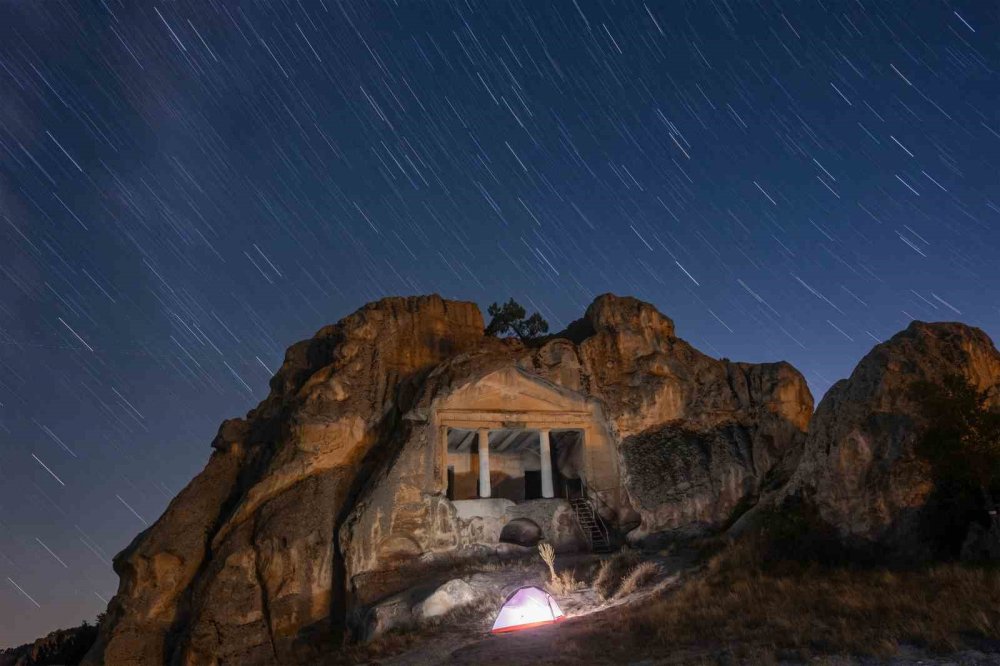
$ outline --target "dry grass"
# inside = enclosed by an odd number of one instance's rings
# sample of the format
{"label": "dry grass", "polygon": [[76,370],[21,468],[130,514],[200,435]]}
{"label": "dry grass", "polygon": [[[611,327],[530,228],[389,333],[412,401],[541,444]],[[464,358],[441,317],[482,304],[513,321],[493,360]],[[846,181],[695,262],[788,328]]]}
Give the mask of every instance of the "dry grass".
{"label": "dry grass", "polygon": [[636,552],[629,550],[623,550],[609,558],[602,561],[599,566],[592,586],[602,599],[611,599],[630,570],[639,564],[640,558]]}
{"label": "dry grass", "polygon": [[550,572],[550,579],[554,581],[557,576],[554,566],[555,558],[555,552],[553,547],[549,544],[545,542],[540,542],[537,547],[541,558],[548,567]]}
{"label": "dry grass", "polygon": [[469,563],[460,568],[455,568],[450,570],[451,575],[459,572],[467,574],[484,572],[493,573],[505,571],[531,571],[538,568],[535,562],[526,557],[513,559],[497,560],[488,561],[481,563]]}
{"label": "dry grass", "polygon": [[557,573],[555,566],[555,552],[553,548],[550,544],[543,542],[538,544],[538,550],[542,560],[547,566],[549,570],[549,581],[545,586],[549,593],[558,596],[568,595],[576,591],[582,587],[583,583],[577,580],[575,570],[571,569],[564,570],[562,573]]}
{"label": "dry grass", "polygon": [[573,593],[585,585],[576,579],[574,570],[570,569],[562,572],[550,580],[546,587],[549,593],[558,596],[564,596]]}
{"label": "dry grass", "polygon": [[847,654],[889,656],[902,644],[912,644],[938,652],[951,652],[976,643],[1000,648],[1000,570],[947,565],[920,570],[852,569],[785,563],[779,568],[768,568],[747,547],[738,545],[714,557],[702,574],[673,591],[639,607],[626,607],[587,631],[586,641],[605,644],[609,633],[622,637],[622,649],[631,654],[666,653],[695,647],[729,651],[744,659],[801,659],[820,654]]}
{"label": "dry grass", "polygon": [[647,586],[659,574],[660,568],[656,562],[646,561],[635,566],[622,581],[614,596],[617,599],[625,597]]}

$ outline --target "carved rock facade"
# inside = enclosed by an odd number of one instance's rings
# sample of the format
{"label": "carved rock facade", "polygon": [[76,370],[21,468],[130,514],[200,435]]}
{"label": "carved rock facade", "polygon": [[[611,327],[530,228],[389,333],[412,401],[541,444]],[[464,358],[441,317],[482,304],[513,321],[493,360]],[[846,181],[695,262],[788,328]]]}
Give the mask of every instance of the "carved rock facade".
{"label": "carved rock facade", "polygon": [[[337,643],[347,610],[403,590],[435,558],[468,556],[522,547],[500,543],[504,526],[517,519],[534,522],[544,537],[563,549],[580,546],[573,510],[561,496],[583,481],[599,496],[601,512],[612,525],[635,528],[634,539],[665,532],[681,535],[724,527],[738,508],[756,497],[765,482],[788,473],[798,459],[813,403],[802,375],[785,363],[753,365],[709,358],[675,336],[673,322],[642,301],[606,295],[596,299],[579,322],[536,347],[483,336],[483,319],[475,305],[431,297],[389,298],[370,305],[290,348],[265,400],[245,418],[224,422],[206,468],[178,495],[158,521],[114,559],[121,582],[86,664],[283,664],[310,663]],[[475,431],[486,430],[498,472],[479,477],[478,487],[496,483],[497,494],[514,488],[526,497],[537,474],[549,499],[448,499],[461,490],[462,461],[472,461]],[[539,448],[550,436],[557,488],[545,489],[547,459]],[[669,488],[653,490],[645,457],[653,457]],[[466,493],[477,487],[471,462]]]}

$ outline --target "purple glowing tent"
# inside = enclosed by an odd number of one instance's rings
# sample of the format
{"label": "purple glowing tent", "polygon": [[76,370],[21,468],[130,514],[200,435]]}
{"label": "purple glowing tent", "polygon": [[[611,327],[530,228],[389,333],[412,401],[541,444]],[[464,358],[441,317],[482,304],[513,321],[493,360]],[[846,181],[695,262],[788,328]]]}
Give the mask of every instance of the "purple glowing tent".
{"label": "purple glowing tent", "polygon": [[492,628],[494,634],[510,632],[549,624],[563,620],[565,616],[554,599],[546,592],[536,587],[528,586],[516,590],[506,599],[499,612]]}

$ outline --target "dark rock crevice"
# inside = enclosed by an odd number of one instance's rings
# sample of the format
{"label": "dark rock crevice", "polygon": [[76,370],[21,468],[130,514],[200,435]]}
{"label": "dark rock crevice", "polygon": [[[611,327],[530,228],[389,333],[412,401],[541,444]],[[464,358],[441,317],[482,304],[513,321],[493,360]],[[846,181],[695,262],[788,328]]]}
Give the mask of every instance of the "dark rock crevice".
{"label": "dark rock crevice", "polygon": [[281,663],[275,640],[269,594],[261,560],[260,543],[258,528],[260,519],[257,513],[253,519],[254,523],[251,533],[251,541],[254,552],[254,573],[259,591],[262,613],[272,654],[277,664]]}

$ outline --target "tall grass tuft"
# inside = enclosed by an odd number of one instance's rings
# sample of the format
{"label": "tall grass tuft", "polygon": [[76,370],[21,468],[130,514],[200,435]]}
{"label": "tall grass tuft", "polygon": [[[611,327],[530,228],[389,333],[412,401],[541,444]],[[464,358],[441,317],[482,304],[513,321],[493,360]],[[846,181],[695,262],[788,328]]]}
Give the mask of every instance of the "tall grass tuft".
{"label": "tall grass tuft", "polygon": [[660,568],[656,562],[646,561],[635,566],[623,580],[619,588],[615,593],[614,598],[619,599],[627,596],[647,586],[659,574]]}

